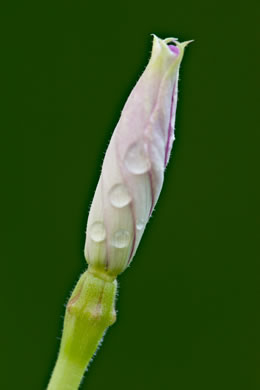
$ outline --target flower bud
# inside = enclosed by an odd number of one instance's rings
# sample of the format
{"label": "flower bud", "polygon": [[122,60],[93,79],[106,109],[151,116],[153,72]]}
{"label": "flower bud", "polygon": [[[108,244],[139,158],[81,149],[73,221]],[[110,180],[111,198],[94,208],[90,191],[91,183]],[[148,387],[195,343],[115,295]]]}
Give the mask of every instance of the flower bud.
{"label": "flower bud", "polygon": [[188,42],[180,43],[173,38],[162,40],[154,35],[151,59],[130,95],[124,107],[120,118],[109,144],[104,160],[101,175],[95,193],[88,218],[85,249],[85,254],[87,261],[93,269],[115,276],[124,270],[133,258],[147,223],[157,201],[162,187],[164,176],[164,171],[169,159],[174,137],[174,128],[177,97],[177,88],[179,68],[183,56],[184,48]]}

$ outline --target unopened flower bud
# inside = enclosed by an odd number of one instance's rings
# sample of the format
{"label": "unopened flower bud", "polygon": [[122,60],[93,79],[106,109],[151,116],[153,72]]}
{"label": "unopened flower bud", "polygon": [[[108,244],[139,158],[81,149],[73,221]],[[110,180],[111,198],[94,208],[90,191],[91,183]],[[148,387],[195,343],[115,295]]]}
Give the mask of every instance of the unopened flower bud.
{"label": "unopened flower bud", "polygon": [[147,223],[157,201],[163,184],[165,168],[168,162],[174,138],[174,129],[177,98],[177,89],[179,68],[187,42],[179,43],[175,38],[169,38],[162,40],[154,36],[151,58],[145,70],[130,95],[124,107],[120,118],[109,144],[104,160],[101,175],[96,190],[88,218],[85,251],[85,255],[88,262],[93,269],[115,276],[124,270],[133,258]]}

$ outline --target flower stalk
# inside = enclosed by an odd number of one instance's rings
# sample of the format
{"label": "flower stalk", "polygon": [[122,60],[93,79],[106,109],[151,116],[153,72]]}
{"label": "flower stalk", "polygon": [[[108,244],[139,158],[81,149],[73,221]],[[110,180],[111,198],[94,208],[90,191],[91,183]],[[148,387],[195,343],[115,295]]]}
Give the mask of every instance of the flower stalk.
{"label": "flower stalk", "polygon": [[79,386],[87,366],[94,354],[107,328],[114,323],[116,319],[115,308],[114,309],[117,282],[110,277],[90,268],[81,276],[76,286],[66,307],[64,326],[59,355],[49,384],[47,390],[76,390]]}

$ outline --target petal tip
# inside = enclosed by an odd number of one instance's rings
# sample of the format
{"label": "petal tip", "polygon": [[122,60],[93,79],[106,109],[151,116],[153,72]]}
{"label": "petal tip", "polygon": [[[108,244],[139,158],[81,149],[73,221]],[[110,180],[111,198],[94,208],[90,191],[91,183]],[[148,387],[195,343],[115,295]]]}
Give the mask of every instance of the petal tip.
{"label": "petal tip", "polygon": [[193,40],[187,40],[189,41],[185,41],[181,43],[180,44],[183,49],[191,43],[195,41]]}

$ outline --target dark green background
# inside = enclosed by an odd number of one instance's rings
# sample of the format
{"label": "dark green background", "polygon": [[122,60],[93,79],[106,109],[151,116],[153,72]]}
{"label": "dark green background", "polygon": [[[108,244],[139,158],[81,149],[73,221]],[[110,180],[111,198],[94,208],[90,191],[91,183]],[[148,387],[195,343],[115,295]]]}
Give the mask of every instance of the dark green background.
{"label": "dark green background", "polygon": [[259,86],[259,9],[253,1],[133,1],[128,4],[81,1],[11,3],[7,12],[8,21],[3,33],[5,53],[2,58],[7,65],[3,75],[8,87],[4,95],[3,115],[6,119],[3,134],[7,143],[2,152],[6,183],[2,187],[5,194],[3,218],[1,326],[1,389],[45,389],[57,355],[65,303],[79,275],[85,268],[83,249],[88,211],[99,175],[104,153],[125,101],[148,61],[152,43],[151,32],[163,38],[173,36],[183,40],[196,40],[187,48],[181,68],[176,128],[176,140],[161,196],[131,267],[119,278],[118,321],[107,333],[102,345],[89,369],[82,389],[97,390],[101,389],[228,390],[256,390],[260,388],[260,304],[259,229]]}

